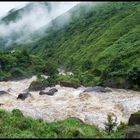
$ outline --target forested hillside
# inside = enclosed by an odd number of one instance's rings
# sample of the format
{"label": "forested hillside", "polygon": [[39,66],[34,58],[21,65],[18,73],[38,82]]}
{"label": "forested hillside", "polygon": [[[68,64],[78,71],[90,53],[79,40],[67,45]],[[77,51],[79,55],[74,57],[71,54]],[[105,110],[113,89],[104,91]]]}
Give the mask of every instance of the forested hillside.
{"label": "forested hillside", "polygon": [[[133,82],[138,84],[137,78],[133,78],[134,75],[139,75],[133,72],[135,68],[139,74],[140,57],[140,20],[140,2],[109,2],[107,3],[102,3],[95,5],[93,3],[89,4],[80,4],[78,5],[70,11],[72,16],[67,25],[57,28],[55,25],[47,31],[47,35],[43,37],[37,42],[34,45],[31,51],[32,53],[41,55],[47,60],[53,60],[59,64],[64,66],[71,70],[76,71],[82,72],[89,71],[85,76],[90,75],[86,82],[95,81],[94,83],[104,80],[113,78],[119,83],[125,83],[128,79]],[[56,21],[57,21],[60,17]]]}
{"label": "forested hillside", "polygon": [[[128,88],[137,87],[140,85],[139,80],[140,67],[139,69],[140,61],[140,21],[140,2],[106,2],[104,3],[83,3],[79,4],[70,10],[66,13],[58,17],[50,23],[49,29],[48,27],[47,30],[44,25],[43,29],[46,29],[45,34],[38,39],[38,40],[31,43],[19,45],[13,45],[12,47],[22,48],[26,48],[31,54],[37,55],[41,58],[46,61],[50,61],[57,64],[59,68],[60,66],[72,71],[76,74],[74,78],[78,79],[81,84],[88,85],[103,85],[119,87],[124,88]],[[68,15],[69,19],[65,20]],[[66,21],[66,24],[61,24]]]}
{"label": "forested hillside", "polygon": [[[55,6],[48,2],[39,3],[31,3],[20,9],[13,9],[8,12],[6,16],[0,19],[0,84],[1,88],[0,93],[0,138],[127,138],[140,137],[140,115],[139,111],[140,103],[140,30],[140,2],[92,2],[80,3],[61,15],[57,3]],[[43,7],[42,13],[40,13],[40,7]],[[38,12],[33,12],[38,6]],[[101,130],[100,125],[105,127]],[[42,16],[45,18],[40,22]],[[53,14],[55,18],[51,18]],[[53,5],[57,11],[54,10]]]}

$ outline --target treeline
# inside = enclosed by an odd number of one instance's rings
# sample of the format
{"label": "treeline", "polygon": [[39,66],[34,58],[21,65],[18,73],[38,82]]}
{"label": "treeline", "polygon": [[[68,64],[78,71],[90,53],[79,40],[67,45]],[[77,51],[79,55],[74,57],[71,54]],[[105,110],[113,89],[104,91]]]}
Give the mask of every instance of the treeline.
{"label": "treeline", "polygon": [[52,62],[48,62],[40,57],[36,55],[32,55],[25,49],[20,49],[14,50],[14,49],[10,51],[0,52],[0,80],[1,80],[19,79],[29,77],[33,75],[43,74],[50,75],[57,72],[57,66]]}

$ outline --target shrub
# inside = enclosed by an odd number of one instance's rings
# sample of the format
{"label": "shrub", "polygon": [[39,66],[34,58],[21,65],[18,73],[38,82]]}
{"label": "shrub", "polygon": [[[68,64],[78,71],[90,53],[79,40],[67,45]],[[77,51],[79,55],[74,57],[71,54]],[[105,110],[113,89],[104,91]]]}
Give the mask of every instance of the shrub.
{"label": "shrub", "polygon": [[19,117],[23,117],[23,113],[18,109],[13,109],[12,112],[13,116]]}
{"label": "shrub", "polygon": [[85,71],[91,69],[92,67],[92,62],[88,60],[86,60],[82,65],[82,69]]}
{"label": "shrub", "polygon": [[57,67],[56,64],[55,64],[52,62],[47,62],[46,65],[46,67],[44,67],[44,71],[43,72],[50,76],[55,75],[58,73]]}
{"label": "shrub", "polygon": [[139,91],[140,89],[138,85],[133,85],[133,88],[132,89],[136,91]]}
{"label": "shrub", "polygon": [[50,86],[58,83],[58,80],[56,75],[51,75],[53,76],[50,76],[45,80]]}
{"label": "shrub", "polygon": [[9,72],[4,71],[0,70],[0,82],[2,80],[6,80],[10,78],[11,77],[11,73]]}
{"label": "shrub", "polygon": [[139,81],[140,77],[140,67],[136,66],[133,66],[128,72],[128,79],[130,80],[135,84],[140,85],[140,79]]}
{"label": "shrub", "polygon": [[117,118],[116,116],[115,120],[113,120],[112,115],[109,114],[107,117],[107,122],[105,124],[105,133],[106,131],[109,136],[114,130],[114,129],[117,125]]}
{"label": "shrub", "polygon": [[122,132],[127,128],[127,124],[126,124],[122,122],[121,121],[118,127],[117,126],[117,131],[121,131]]}
{"label": "shrub", "polygon": [[21,77],[26,75],[24,71],[22,69],[18,68],[12,68],[14,69],[10,69],[12,70],[10,71],[13,77]]}

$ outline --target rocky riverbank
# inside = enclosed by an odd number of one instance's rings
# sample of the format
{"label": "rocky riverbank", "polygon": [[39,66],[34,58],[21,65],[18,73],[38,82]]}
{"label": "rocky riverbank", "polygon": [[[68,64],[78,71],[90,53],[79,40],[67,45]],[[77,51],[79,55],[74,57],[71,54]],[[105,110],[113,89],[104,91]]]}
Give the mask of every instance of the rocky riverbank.
{"label": "rocky riverbank", "polygon": [[111,113],[113,115],[117,116],[118,122],[123,121],[123,122],[127,122],[129,118],[132,113],[138,111],[140,108],[140,92],[132,91],[133,90],[116,89],[112,89],[112,87],[109,91],[105,92],[102,92],[88,91],[86,87],[80,87],[76,89],[74,88],[66,87],[62,87],[59,85],[57,85],[53,87],[49,87],[44,90],[46,92],[53,88],[57,88],[57,92],[55,92],[53,96],[47,95],[39,95],[40,91],[30,91],[31,95],[27,98],[25,100],[21,100],[17,99],[18,95],[29,87],[32,81],[36,80],[36,76],[31,77],[33,78],[15,81],[0,82],[1,91],[5,91],[9,93],[7,94],[1,94],[0,97],[0,102],[1,106],[0,107],[9,111],[13,110],[15,108],[20,109],[23,113],[24,115],[31,116],[34,118],[42,118],[45,120],[49,121],[49,122],[58,120],[62,120],[69,117],[76,117],[80,119],[84,122],[90,124],[94,124],[101,128],[104,128],[104,122],[105,122],[107,118],[107,114]]}

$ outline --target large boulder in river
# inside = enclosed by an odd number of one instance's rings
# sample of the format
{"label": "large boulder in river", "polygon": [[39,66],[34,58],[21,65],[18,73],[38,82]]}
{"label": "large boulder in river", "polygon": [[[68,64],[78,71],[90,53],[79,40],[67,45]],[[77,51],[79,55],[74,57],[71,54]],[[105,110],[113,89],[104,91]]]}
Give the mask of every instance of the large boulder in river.
{"label": "large boulder in river", "polygon": [[31,97],[31,93],[27,92],[23,93],[25,92],[21,93],[20,93],[17,98],[18,99],[24,100],[28,97]]}
{"label": "large boulder in river", "polygon": [[88,88],[83,91],[85,92],[109,92],[113,91],[109,88],[107,88],[99,86],[94,86],[96,87],[88,87]]}
{"label": "large boulder in river", "polygon": [[30,85],[28,89],[30,90],[28,91],[36,91],[43,90],[47,87],[50,87],[55,86],[56,83],[49,83],[51,82],[36,80],[38,81],[33,81]]}
{"label": "large boulder in river", "polygon": [[140,138],[140,111],[137,112],[132,114],[131,115],[128,122],[128,126],[126,134],[126,138]]}
{"label": "large boulder in river", "polygon": [[131,115],[129,119],[128,125],[130,126],[135,125],[140,125],[140,111],[137,112],[132,114]]}
{"label": "large boulder in river", "polygon": [[58,91],[56,88],[52,88],[52,90],[51,88],[48,92],[42,91],[41,90],[39,94],[42,95],[52,95],[50,96],[54,95],[54,93]]}
{"label": "large boulder in river", "polygon": [[60,86],[67,87],[71,87],[76,89],[81,86],[79,85],[81,84],[67,82],[60,82]]}
{"label": "large boulder in river", "polygon": [[34,81],[30,84],[29,89],[29,91],[34,91],[43,90],[48,86],[46,84],[41,81]]}
{"label": "large boulder in river", "polygon": [[56,88],[53,88],[51,89],[47,92],[45,93],[48,95],[54,95],[54,93],[58,91]]}
{"label": "large boulder in river", "polygon": [[40,90],[39,95],[45,95],[47,93],[45,91],[41,91]]}

